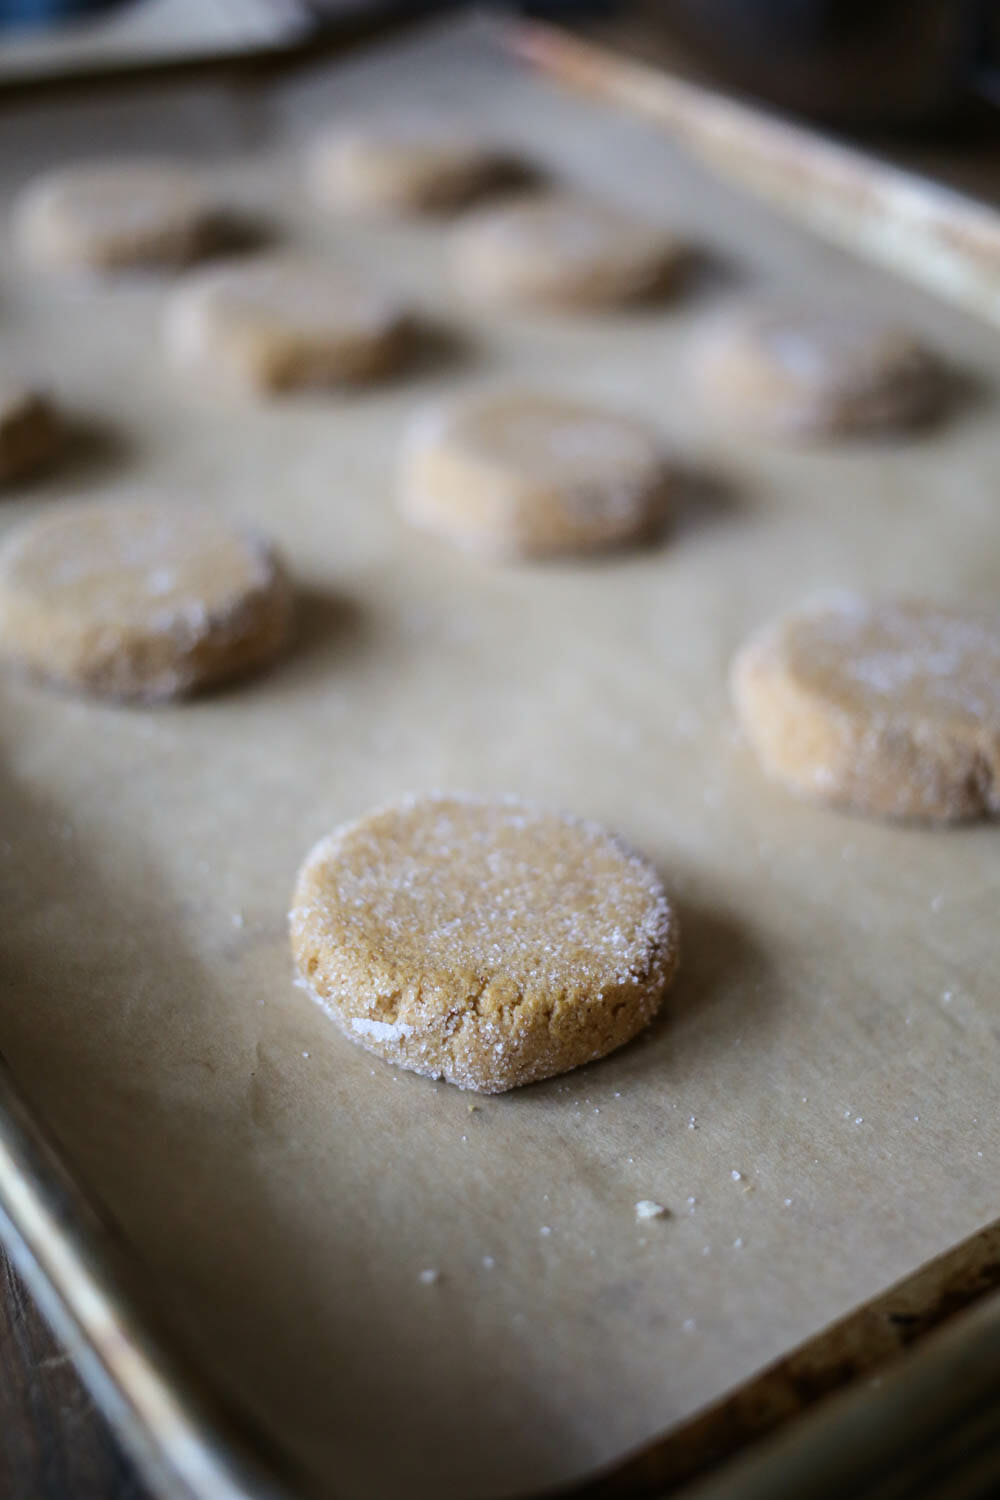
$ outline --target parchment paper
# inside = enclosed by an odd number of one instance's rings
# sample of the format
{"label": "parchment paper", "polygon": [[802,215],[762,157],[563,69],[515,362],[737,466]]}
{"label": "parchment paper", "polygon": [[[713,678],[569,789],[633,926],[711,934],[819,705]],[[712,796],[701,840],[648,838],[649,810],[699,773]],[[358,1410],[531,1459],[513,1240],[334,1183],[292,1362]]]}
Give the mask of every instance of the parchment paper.
{"label": "parchment paper", "polygon": [[[298,647],[266,677],[180,708],[130,709],[88,704],[7,678],[1,688],[3,928],[0,1046],[78,1170],[122,1220],[187,1346],[342,1495],[493,1496],[579,1476],[665,1428],[1000,1212],[996,1108],[999,845],[995,826],[934,833],[875,825],[797,803],[764,782],[735,732],[724,681],[731,652],[759,620],[829,585],[995,601],[1000,576],[996,337],[804,237],[704,177],[655,134],[522,75],[475,26],[462,24],[266,93],[178,92],[7,111],[1,149],[8,184],[62,157],[143,146],[194,150],[242,200],[269,212],[291,242],[331,249],[395,284],[454,331],[433,362],[383,390],[253,405],[176,377],[159,355],[160,283],[95,288],[27,275],[7,256],[0,279],[2,359],[43,373],[92,429],[59,471],[3,504],[4,525],[78,495],[165,493],[247,517],[279,540],[302,586]],[[679,902],[686,948],[669,1010],[644,1041],[568,1078],[489,1100],[393,1071],[345,1041],[292,985],[284,918],[299,858],[331,826],[404,791],[435,787],[519,793],[606,821],[655,861]],[[457,303],[437,226],[364,230],[313,215],[295,178],[295,143],[314,120],[403,101],[467,116],[564,176],[689,230],[716,259],[681,301],[648,312],[569,318],[485,314]],[[413,405],[472,381],[510,378],[608,399],[652,418],[706,478],[660,546],[585,564],[491,570],[407,533],[392,512],[394,451]],[[922,330],[982,384],[941,433],[900,444],[798,452],[742,443],[696,408],[681,358],[692,329],[726,295],[771,284],[808,299],[853,298]],[[640,1226],[633,1208],[644,1197],[668,1204],[671,1218]]]}

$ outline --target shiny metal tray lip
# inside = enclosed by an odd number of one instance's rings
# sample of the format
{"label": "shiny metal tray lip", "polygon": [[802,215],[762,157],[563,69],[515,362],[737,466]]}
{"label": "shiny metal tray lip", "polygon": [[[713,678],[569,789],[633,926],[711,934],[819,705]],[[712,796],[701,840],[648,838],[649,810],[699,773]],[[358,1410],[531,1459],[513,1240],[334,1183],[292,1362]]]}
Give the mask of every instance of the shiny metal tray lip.
{"label": "shiny metal tray lip", "polygon": [[[557,1492],[577,1500],[622,1500],[681,1494],[706,1500],[766,1500],[785,1494],[880,1496],[887,1475],[910,1479],[905,1494],[943,1495],[942,1475],[926,1463],[935,1443],[964,1444],[1000,1481],[1000,1413],[994,1414],[1000,1369],[1000,1223],[987,1227],[763,1371],[713,1405],[598,1475]],[[139,1257],[101,1203],[74,1177],[0,1055],[0,1240],[96,1401],[155,1493],[176,1500],[317,1500],[331,1495],[178,1352],[149,1290]],[[936,290],[985,320],[1000,325],[1000,212],[752,108],[623,56],[592,40],[542,23],[506,20],[491,25],[517,56],[567,84],[626,105],[676,133],[709,166],[824,234]],[[412,25],[412,15],[391,7],[372,20],[324,34],[319,45],[285,48],[275,53],[73,77],[71,91],[141,84],[151,78],[180,84],[207,78],[232,85],[319,63]],[[924,224],[902,260],[887,257],[868,233],[872,213],[890,217],[903,204],[905,225]],[[59,79],[0,88],[0,110],[63,90]],[[836,183],[865,184],[865,192],[841,194],[834,213],[816,217],[810,209]],[[942,276],[934,248],[942,234],[962,274]],[[804,170],[815,186],[804,205],[787,191]],[[752,127],[744,150],[725,149],[748,121]]]}
{"label": "shiny metal tray lip", "polygon": [[[995,1398],[1000,1365],[1000,1226],[994,1224],[824,1332],[691,1420],[591,1479],[557,1492],[568,1500],[622,1500],[681,1494],[697,1500],[772,1500],[781,1495],[878,1497],[886,1474],[911,1479],[905,1494],[940,1495],[941,1471],[927,1468],[927,1456],[944,1443],[954,1445],[956,1463],[970,1455],[1000,1477],[1000,1413]],[[0,1056],[0,1238],[52,1329],[66,1347],[90,1393],[155,1493],[167,1500],[320,1500],[331,1495],[175,1353],[144,1285],[142,1268],[121,1231],[69,1173]]]}
{"label": "shiny metal tray lip", "polygon": [[170,1340],[143,1285],[142,1267],[119,1227],[67,1169],[58,1150],[15,1083],[7,1063],[0,1054],[0,1239],[56,1336],[63,1342],[88,1390],[156,1494],[192,1500],[307,1500],[316,1492],[285,1456],[266,1452],[264,1438],[171,1351]]}
{"label": "shiny metal tray lip", "polygon": [[613,27],[608,35],[527,21],[510,27],[509,41],[519,58],[570,88],[622,106],[665,130],[704,166],[825,239],[916,284],[996,328],[1000,328],[1000,211],[994,206],[758,106],[723,93],[701,81],[675,74],[616,45]]}

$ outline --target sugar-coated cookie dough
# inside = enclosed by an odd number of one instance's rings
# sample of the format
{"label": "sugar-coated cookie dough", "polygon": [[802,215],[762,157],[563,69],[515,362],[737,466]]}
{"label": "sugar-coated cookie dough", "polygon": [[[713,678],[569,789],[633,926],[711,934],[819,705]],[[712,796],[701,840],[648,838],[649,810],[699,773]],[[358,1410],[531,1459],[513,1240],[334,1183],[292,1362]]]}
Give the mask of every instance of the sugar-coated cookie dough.
{"label": "sugar-coated cookie dough", "polygon": [[749,430],[781,437],[803,438],[871,433],[909,427],[938,414],[947,398],[948,384],[943,364],[908,332],[852,310],[829,311],[757,306],[721,317],[700,339],[694,355],[695,371],[705,402]]}
{"label": "sugar-coated cookie dough", "polygon": [[15,233],[25,257],[37,265],[56,269],[111,270],[131,267],[180,266],[216,249],[232,233],[232,220],[214,201],[194,171],[169,161],[125,159],[106,163],[80,164],[47,173],[28,185],[15,208]]}
{"label": "sugar-coated cookie dough", "polygon": [[0,380],[0,484],[26,477],[48,463],[59,449],[63,435],[61,425],[52,401],[39,390],[5,380]]}
{"label": "sugar-coated cookie dough", "polygon": [[366,380],[394,370],[409,353],[413,332],[409,318],[393,298],[374,288],[361,285],[337,267],[315,260],[282,254],[242,261],[192,274],[171,294],[166,311],[165,334],[169,352],[180,363],[218,372],[235,383],[266,391]]}
{"label": "sugar-coated cookie dough", "polygon": [[874,602],[846,595],[790,614],[753,635],[737,655],[732,674],[733,692],[743,727],[765,770],[798,792],[872,815],[935,822],[957,821],[1000,812],[1000,616],[913,602]]}
{"label": "sugar-coated cookie dough", "polygon": [[470,297],[509,305],[593,306],[626,303],[665,289],[687,254],[686,247],[670,232],[637,219],[609,205],[565,192],[526,196],[508,204],[479,210],[466,216],[452,231],[452,260],[457,279]]}
{"label": "sugar-coated cookie dough", "polygon": [[342,827],[316,844],[299,873],[290,920],[291,944],[301,983],[348,1037],[395,1065],[490,1094],[562,1073],[614,1050],[637,1034],[655,1014],[677,964],[678,923],[652,867],[596,825],[538,809],[513,798],[490,802],[450,795],[409,798]]}
{"label": "sugar-coated cookie dough", "polygon": [[147,502],[106,502],[62,507],[9,533],[0,549],[0,653],[9,662],[62,685],[96,695],[154,701],[183,695],[260,666],[276,654],[289,635],[292,593],[284,571],[267,543],[209,512],[178,505]]}
{"label": "sugar-coated cookie dough", "polygon": [[314,197],[324,205],[350,213],[381,215],[439,212],[461,205],[510,172],[510,162],[503,154],[470,136],[467,130],[415,121],[354,122],[330,127],[313,142],[307,156],[307,175]]}
{"label": "sugar-coated cookie dough", "polygon": [[417,416],[403,445],[399,501],[405,519],[466,549],[497,558],[531,558],[610,547],[648,535],[665,520],[672,473],[657,433],[638,420],[585,402],[514,390],[473,395]]}

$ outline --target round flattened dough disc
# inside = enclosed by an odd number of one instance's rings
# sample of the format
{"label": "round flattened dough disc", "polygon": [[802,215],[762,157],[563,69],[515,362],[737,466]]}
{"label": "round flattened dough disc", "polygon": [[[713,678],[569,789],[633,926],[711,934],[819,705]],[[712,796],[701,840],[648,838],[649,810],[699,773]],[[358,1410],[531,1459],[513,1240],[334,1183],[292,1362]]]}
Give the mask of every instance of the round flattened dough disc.
{"label": "round flattened dough disc", "polygon": [[468,215],[452,232],[452,260],[457,280],[470,297],[509,305],[596,306],[624,303],[664,290],[675,276],[687,253],[686,247],[668,231],[633,218],[608,205],[568,194],[537,195]]}
{"label": "round flattened dough disc", "polygon": [[161,161],[134,160],[72,166],[46,174],[29,184],[15,209],[15,231],[26,259],[41,266],[57,269],[107,270],[130,267],[183,265],[218,248],[232,228],[230,219],[211,198],[195,172],[177,164]]}
{"label": "round flattened dough disc", "polygon": [[286,255],[246,261],[194,274],[178,287],[168,302],[164,331],[169,351],[178,362],[220,371],[235,382],[264,391],[366,380],[395,369],[410,351],[412,327],[403,309],[381,291],[361,285],[334,266]]}
{"label": "round flattened dough disc", "polygon": [[114,698],[156,700],[180,696],[261,665],[276,654],[290,633],[291,595],[287,579],[268,544],[208,512],[164,504],[110,502],[60,508],[11,532],[0,549],[0,650],[9,662],[68,687]]}
{"label": "round flattened dough disc", "polygon": [[915,602],[872,602],[847,596],[788,615],[754,635],[737,654],[733,670],[734,698],[746,733],[765,770],[798,792],[872,815],[946,823],[1000,811],[1000,618]]}
{"label": "round flattened dough disc", "polygon": [[705,400],[751,430],[787,437],[835,436],[906,428],[939,414],[947,398],[947,378],[942,364],[909,333],[850,311],[794,310],[770,307],[743,310],[717,322],[701,343],[695,354],[696,376]]}
{"label": "round flattened dough disc", "polygon": [[312,144],[307,161],[308,180],[317,201],[337,210],[368,215],[440,212],[461,205],[510,173],[510,161],[495,149],[470,137],[466,131],[416,122],[379,122],[331,127]]}
{"label": "round flattened dough disc", "polygon": [[11,382],[0,382],[0,484],[21,479],[44,467],[55,455],[62,442],[62,429],[54,406],[49,398],[38,390]]}
{"label": "round flattened dough disc", "polygon": [[499,1092],[563,1072],[611,1052],[638,1033],[656,1012],[677,964],[678,924],[652,867],[597,826],[534,808],[515,799],[495,802],[432,794],[376,811],[332,833],[312,850],[300,871],[290,916],[291,944],[302,984],[348,1037],[394,1064],[482,1092]]}
{"label": "round flattened dough disc", "polygon": [[411,523],[438,534],[464,548],[498,558],[532,558],[611,547],[646,536],[662,524],[667,510],[671,473],[658,435],[638,420],[579,401],[514,391],[471,396],[416,420],[404,445],[400,489],[400,511]]}

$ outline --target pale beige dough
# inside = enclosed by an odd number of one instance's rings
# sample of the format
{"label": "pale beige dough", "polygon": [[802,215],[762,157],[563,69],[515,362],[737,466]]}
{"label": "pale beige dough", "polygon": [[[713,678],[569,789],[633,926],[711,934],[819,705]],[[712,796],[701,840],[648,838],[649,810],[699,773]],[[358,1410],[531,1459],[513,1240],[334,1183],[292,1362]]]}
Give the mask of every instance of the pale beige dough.
{"label": "pale beige dough", "polygon": [[61,507],[10,532],[0,549],[0,652],[8,662],[70,688],[120,699],[158,700],[181,696],[266,663],[280,650],[290,632],[291,587],[269,544],[211,513],[166,503],[108,502]]}
{"label": "pale beige dough", "polygon": [[871,433],[909,427],[930,419],[942,409],[948,396],[948,381],[942,363],[908,332],[847,308],[836,311],[758,306],[739,310],[717,320],[698,340],[694,353],[695,376],[707,404],[745,428],[780,437],[803,438]]}
{"label": "pale beige dough", "polygon": [[125,159],[103,163],[83,163],[47,173],[30,183],[15,206],[14,231],[25,259],[42,267],[66,270],[112,270],[133,267],[176,267],[199,258],[224,244],[234,231],[233,219],[212,197],[194,170],[165,160]]}
{"label": "pale beige dough", "polygon": [[237,384],[265,391],[365,380],[393,371],[405,360],[415,335],[409,317],[395,299],[372,287],[362,285],[338,268],[316,260],[281,254],[232,263],[188,276],[168,300],[164,338],[175,362],[218,373]]}
{"label": "pale beige dough", "polygon": [[47,395],[34,388],[3,380],[0,384],[0,484],[15,481],[30,475],[46,465],[57,453],[63,438],[62,426],[53,403]]}
{"label": "pale beige dough", "polygon": [[505,154],[475,139],[460,127],[430,126],[425,122],[387,121],[350,123],[330,127],[313,142],[307,154],[307,179],[316,201],[340,211],[369,215],[399,215],[438,212],[455,208],[512,173],[512,163]]}
{"label": "pale beige dough", "polygon": [[733,693],[743,727],[765,770],[797,792],[876,816],[939,822],[957,821],[1000,812],[1000,616],[916,602],[877,602],[846,596],[790,614],[756,633],[736,655],[732,676]]}
{"label": "pale beige dough", "polygon": [[607,204],[566,192],[526,196],[510,203],[470,213],[452,230],[451,255],[456,278],[469,297],[511,305],[566,307],[624,304],[665,289],[676,275],[688,251],[673,233],[637,219]]}
{"label": "pale beige dough", "polygon": [[514,798],[492,802],[447,795],[430,795],[403,800],[340,828],[316,844],[299,873],[290,917],[291,945],[301,984],[349,1038],[393,1064],[479,1092],[496,1093],[564,1072],[615,1050],[642,1030],[656,1013],[678,961],[678,923],[654,870],[599,826],[529,806]]}
{"label": "pale beige dough", "polygon": [[515,390],[476,394],[417,416],[403,445],[399,493],[400,510],[407,520],[468,550],[501,559],[532,558],[610,547],[647,536],[663,523],[669,505],[672,471],[657,433],[639,420],[581,401]]}

